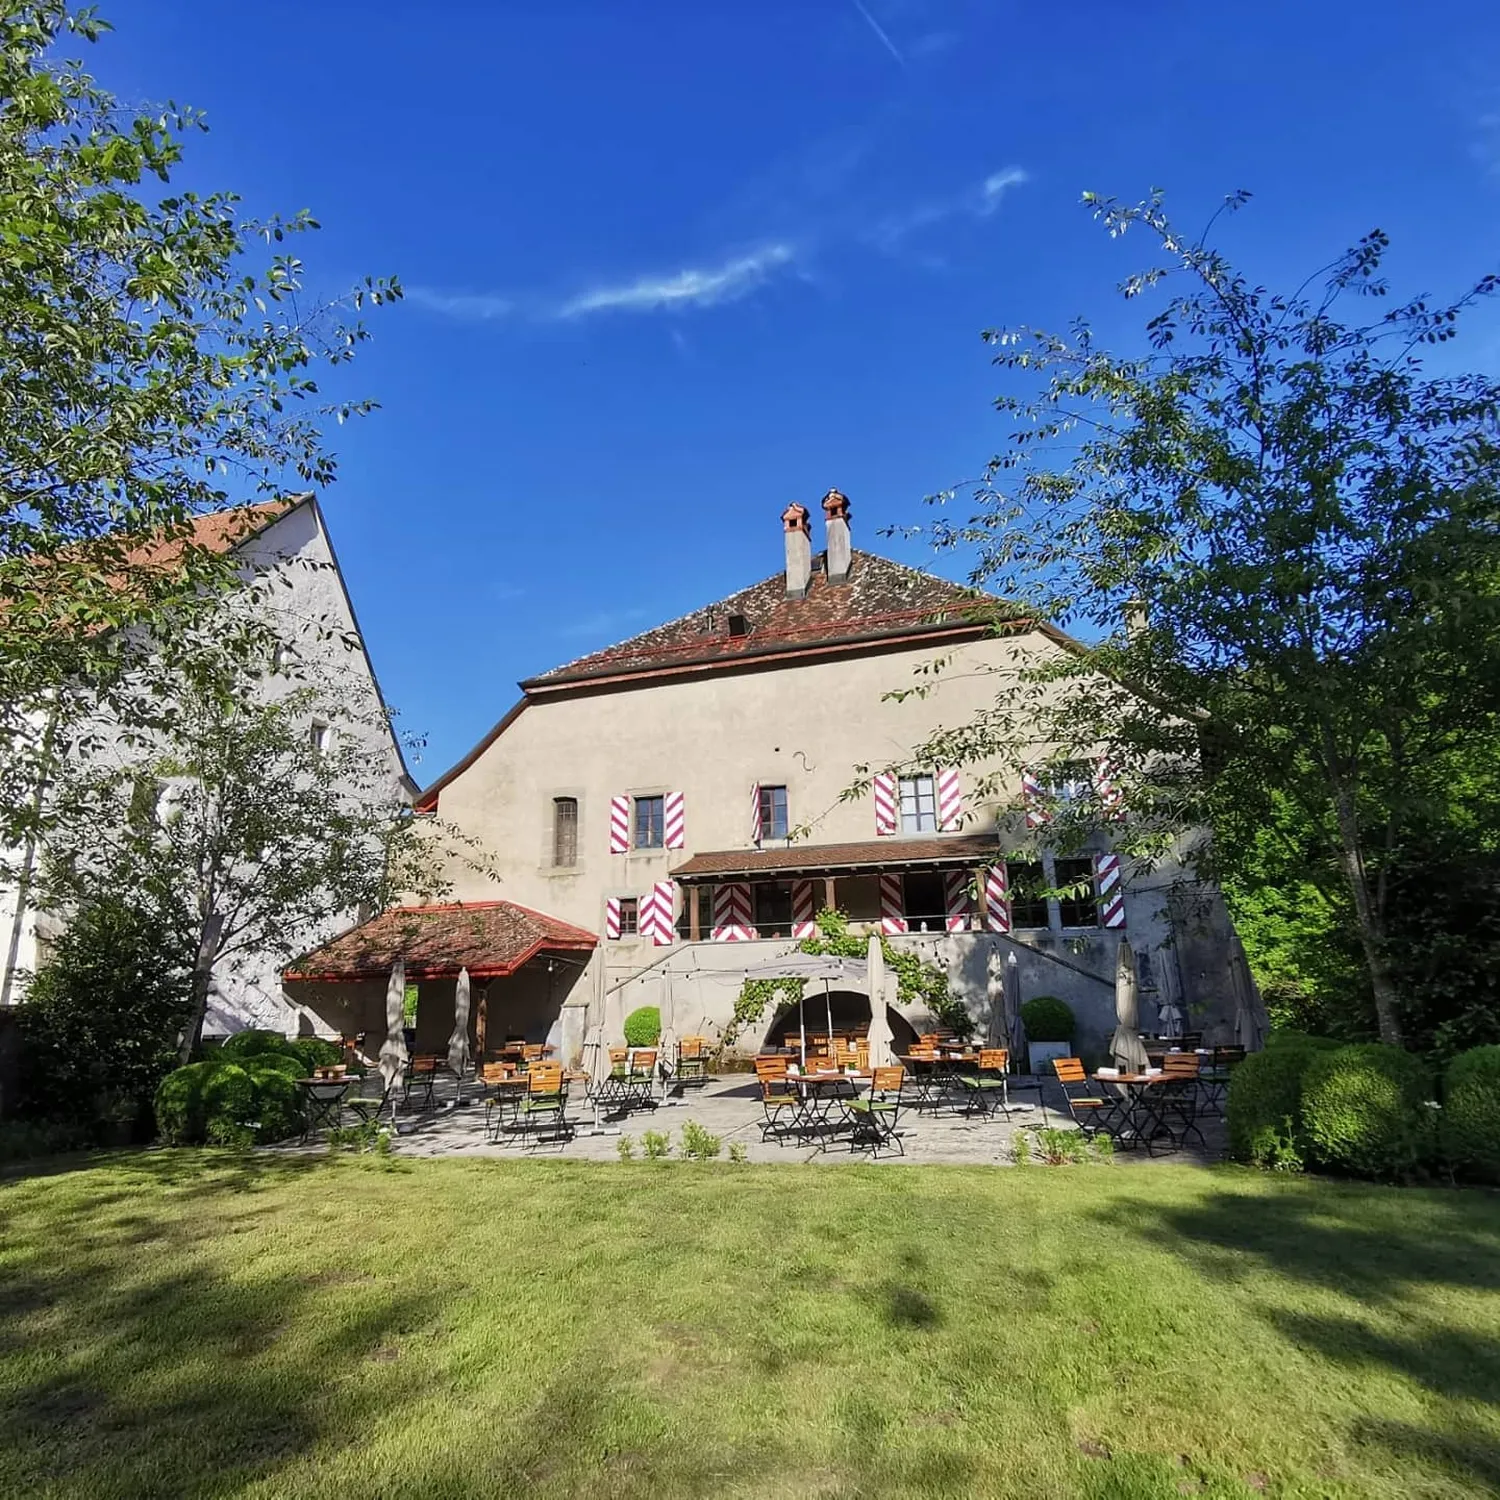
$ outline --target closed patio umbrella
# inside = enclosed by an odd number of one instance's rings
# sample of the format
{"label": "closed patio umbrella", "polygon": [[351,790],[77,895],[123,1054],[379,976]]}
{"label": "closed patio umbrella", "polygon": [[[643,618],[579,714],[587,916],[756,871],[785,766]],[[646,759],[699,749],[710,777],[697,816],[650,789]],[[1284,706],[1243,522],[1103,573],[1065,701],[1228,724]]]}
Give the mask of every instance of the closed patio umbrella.
{"label": "closed patio umbrella", "polygon": [[986,1039],[988,1045],[995,1047],[1007,1045],[1005,1037],[1007,1031],[1006,1018],[1006,998],[1004,992],[1004,970],[998,953],[992,952],[988,957],[986,969],[986,981],[987,1018]]}
{"label": "closed patio umbrella", "polygon": [[1111,1049],[1117,1067],[1126,1072],[1142,1072],[1149,1064],[1139,1033],[1139,986],[1134,954],[1128,939],[1121,939],[1117,955],[1116,978],[1116,1000],[1117,1026],[1112,1040]]}
{"label": "closed patio umbrella", "polygon": [[871,1010],[871,1021],[867,1039],[870,1068],[891,1066],[894,1061],[893,1042],[884,995],[885,984],[883,950],[879,936],[871,935],[868,945],[866,971]]}
{"label": "closed patio umbrella", "polygon": [[471,981],[466,966],[460,970],[455,987],[455,1015],[454,1028],[448,1043],[448,1061],[450,1069],[461,1079],[468,1066],[470,1051],[468,1031],[469,1027],[471,995]]}
{"label": "closed patio umbrella", "polygon": [[1236,1040],[1248,1053],[1263,1050],[1269,1029],[1269,1020],[1248,962],[1248,958],[1240,938],[1236,934],[1231,944],[1231,972],[1236,998],[1235,1029]]}
{"label": "closed patio umbrella", "polygon": [[1004,986],[1007,1045],[1014,1065],[1019,1068],[1021,1058],[1026,1057],[1029,1042],[1021,1012],[1022,1003],[1019,964],[1016,954],[1012,952],[1006,958]]}
{"label": "closed patio umbrella", "polygon": [[397,958],[392,968],[386,995],[386,1014],[387,1032],[379,1054],[379,1070],[388,1094],[408,1060],[403,1030],[405,989],[406,985],[404,958]]}
{"label": "closed patio umbrella", "polygon": [[675,994],[670,972],[663,972],[663,994],[661,1008],[661,1030],[658,1045],[658,1065],[665,1087],[665,1079],[676,1074],[679,1042],[675,1029]]}
{"label": "closed patio umbrella", "polygon": [[1164,957],[1160,967],[1160,986],[1157,1010],[1157,1028],[1159,1036],[1168,1037],[1180,1036],[1185,1032],[1187,1019],[1185,1012],[1175,999],[1172,983],[1172,970],[1170,962]]}

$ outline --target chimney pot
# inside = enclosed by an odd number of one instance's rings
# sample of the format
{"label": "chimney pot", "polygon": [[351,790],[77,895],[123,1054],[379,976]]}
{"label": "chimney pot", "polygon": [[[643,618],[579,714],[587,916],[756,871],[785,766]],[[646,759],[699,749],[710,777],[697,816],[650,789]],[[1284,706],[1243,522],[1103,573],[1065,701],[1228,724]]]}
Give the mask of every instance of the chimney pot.
{"label": "chimney pot", "polygon": [[782,514],[784,533],[786,565],[786,595],[790,598],[805,598],[810,584],[812,566],[810,514],[807,508],[794,502]]}
{"label": "chimney pot", "polygon": [[827,571],[829,582],[835,584],[847,581],[852,561],[852,547],[849,524],[850,505],[847,497],[836,489],[832,489],[823,498],[822,505],[825,515],[825,526],[827,541]]}

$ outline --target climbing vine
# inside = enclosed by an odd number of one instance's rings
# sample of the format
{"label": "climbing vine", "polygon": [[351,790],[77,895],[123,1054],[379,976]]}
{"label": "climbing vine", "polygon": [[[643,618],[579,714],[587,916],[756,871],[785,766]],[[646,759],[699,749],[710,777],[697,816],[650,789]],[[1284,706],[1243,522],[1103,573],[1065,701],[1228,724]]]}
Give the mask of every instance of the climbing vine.
{"label": "climbing vine", "polygon": [[[896,949],[882,937],[881,944],[886,966],[897,977],[899,998],[903,1005],[921,1004],[940,1026],[967,1039],[975,1025],[964,1003],[951,993],[946,974],[914,953]],[[773,1002],[790,1007],[802,993],[803,980],[789,978],[745,979],[734,1006],[732,1018],[721,1039],[722,1048],[732,1047],[745,1027],[759,1023]],[[858,958],[866,956],[868,939],[850,932],[848,914],[825,907],[816,918],[819,936],[804,939],[797,945],[801,953]]]}

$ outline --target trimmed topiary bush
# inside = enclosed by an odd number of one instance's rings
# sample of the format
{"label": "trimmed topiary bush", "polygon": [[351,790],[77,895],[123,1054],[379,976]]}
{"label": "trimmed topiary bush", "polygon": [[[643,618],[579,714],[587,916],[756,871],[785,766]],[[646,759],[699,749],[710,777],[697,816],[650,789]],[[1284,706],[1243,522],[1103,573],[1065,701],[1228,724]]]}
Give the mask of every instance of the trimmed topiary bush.
{"label": "trimmed topiary bush", "polygon": [[215,1059],[183,1066],[169,1074],[159,1085],[154,1102],[157,1127],[164,1140],[171,1144],[187,1144],[204,1140],[205,1118],[205,1090],[210,1079],[217,1070],[226,1065]]}
{"label": "trimmed topiary bush", "polygon": [[235,1145],[280,1141],[301,1130],[303,1101],[294,1079],[305,1075],[300,1058],[252,1053],[241,1062],[218,1057],[177,1069],[162,1082],[155,1101],[158,1130],[165,1141],[176,1145],[209,1143]]}
{"label": "trimmed topiary bush", "polygon": [[661,1032],[661,1021],[659,1008],[655,1006],[642,1006],[631,1012],[624,1021],[624,1034],[627,1045],[633,1047],[650,1047],[659,1043]]}
{"label": "trimmed topiary bush", "polygon": [[219,1057],[241,1062],[252,1056],[269,1055],[290,1055],[292,1044],[283,1035],[271,1031],[251,1028],[236,1033],[226,1038],[219,1048]]}
{"label": "trimmed topiary bush", "polygon": [[1072,1043],[1075,1029],[1075,1019],[1071,1008],[1059,998],[1049,995],[1037,995],[1021,1005],[1021,1017],[1026,1030],[1028,1042]]}
{"label": "trimmed topiary bush", "polygon": [[301,1131],[303,1123],[301,1091],[281,1065],[285,1059],[269,1058],[248,1061],[245,1069],[253,1086],[253,1120],[241,1122],[253,1130],[255,1140],[260,1143],[269,1143],[283,1140]]}
{"label": "trimmed topiary bush", "polygon": [[1295,1033],[1273,1035],[1264,1051],[1247,1056],[1231,1073],[1225,1112],[1230,1154],[1235,1158],[1264,1168],[1299,1170],[1301,1166],[1301,1106],[1305,1075],[1315,1059],[1338,1048],[1336,1043]]}
{"label": "trimmed topiary bush", "polygon": [[336,1043],[319,1037],[308,1036],[297,1038],[288,1044],[303,1062],[305,1070],[302,1076],[309,1076],[317,1067],[327,1067],[339,1065],[344,1061],[343,1051]]}
{"label": "trimmed topiary bush", "polygon": [[1374,1178],[1407,1178],[1430,1157],[1435,1143],[1430,1072],[1422,1061],[1403,1049],[1383,1044],[1355,1044],[1317,1055],[1303,1080],[1302,1127],[1309,1150],[1319,1165]]}
{"label": "trimmed topiary bush", "polygon": [[286,1056],[279,1054],[264,1054],[243,1059],[240,1065],[253,1072],[273,1070],[292,1080],[309,1076],[309,1071],[304,1060],[299,1056]]}
{"label": "trimmed topiary bush", "polygon": [[1444,1100],[1440,1120],[1440,1143],[1444,1159],[1455,1172],[1492,1182],[1500,1182],[1500,1046],[1491,1045],[1469,1049],[1452,1060],[1444,1076]]}

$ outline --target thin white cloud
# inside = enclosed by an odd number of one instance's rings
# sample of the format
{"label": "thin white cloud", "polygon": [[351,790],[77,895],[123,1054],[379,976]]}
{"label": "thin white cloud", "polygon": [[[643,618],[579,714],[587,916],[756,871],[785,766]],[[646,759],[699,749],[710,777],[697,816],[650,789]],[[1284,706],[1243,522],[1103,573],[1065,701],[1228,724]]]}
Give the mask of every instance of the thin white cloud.
{"label": "thin white cloud", "polygon": [[648,611],[640,607],[633,607],[615,611],[599,612],[576,619],[563,626],[558,632],[562,637],[578,639],[609,635],[638,622],[647,617]]}
{"label": "thin white cloud", "polygon": [[490,293],[450,292],[422,286],[405,288],[406,299],[441,315],[464,321],[491,321],[506,317],[515,310],[512,299]]}
{"label": "thin white cloud", "polygon": [[880,25],[861,0],[852,0],[852,4],[863,18],[871,30],[900,66],[905,67],[905,59],[886,32]]}
{"label": "thin white cloud", "polygon": [[778,242],[730,260],[720,266],[707,269],[688,269],[669,275],[647,276],[626,284],[599,286],[568,300],[555,310],[557,318],[570,319],[608,310],[649,311],[712,306],[739,299],[762,285],[773,271],[790,263],[795,256],[791,247]]}
{"label": "thin white cloud", "polygon": [[994,173],[985,180],[981,190],[981,199],[978,211],[982,216],[987,216],[995,211],[1010,188],[1024,184],[1028,179],[1028,174],[1019,167],[1011,166]]}

